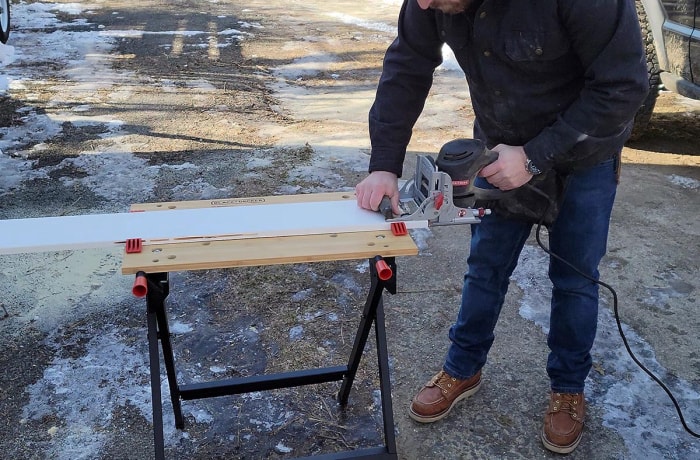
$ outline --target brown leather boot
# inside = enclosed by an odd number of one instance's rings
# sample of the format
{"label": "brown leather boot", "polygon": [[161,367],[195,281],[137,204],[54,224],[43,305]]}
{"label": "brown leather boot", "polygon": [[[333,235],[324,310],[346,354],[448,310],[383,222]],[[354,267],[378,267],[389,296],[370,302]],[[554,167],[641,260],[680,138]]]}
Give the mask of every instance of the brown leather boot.
{"label": "brown leather boot", "polygon": [[481,371],[477,372],[473,377],[464,380],[458,379],[452,377],[444,371],[440,371],[427,383],[414,398],[410,408],[409,416],[417,422],[426,423],[433,422],[441,419],[446,416],[457,402],[469,397],[477,392],[481,384]]}
{"label": "brown leather boot", "polygon": [[544,418],[544,424],[541,438],[545,448],[556,453],[567,454],[573,451],[578,445],[581,439],[584,424],[585,410],[585,401],[583,393],[570,394],[564,393],[551,393],[549,406]]}

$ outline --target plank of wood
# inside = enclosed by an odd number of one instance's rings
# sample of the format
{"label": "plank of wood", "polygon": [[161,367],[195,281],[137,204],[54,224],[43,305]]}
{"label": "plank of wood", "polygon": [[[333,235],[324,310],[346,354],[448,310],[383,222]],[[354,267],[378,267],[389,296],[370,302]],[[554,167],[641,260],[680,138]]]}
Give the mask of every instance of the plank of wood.
{"label": "plank of wood", "polygon": [[[360,209],[353,200],[346,199],[338,201],[319,201],[285,202],[256,205],[177,209],[166,212],[140,212],[0,220],[0,254],[82,249],[111,246],[115,244],[123,244],[127,239],[138,238],[151,243],[171,243],[208,240],[228,240],[233,239],[389,230],[390,226],[379,213]],[[408,222],[408,228],[418,228],[428,226],[425,221]]]}
{"label": "plank of wood", "polygon": [[140,203],[131,205],[130,211],[157,211],[187,209],[241,206],[291,203],[314,202],[347,201],[356,201],[356,196],[354,192],[328,192],[324,193],[315,193],[291,195],[260,196],[258,197],[235,197],[207,200],[196,200],[186,201],[164,202]]}
{"label": "plank of wood", "polygon": [[362,259],[379,255],[384,257],[405,256],[413,256],[419,252],[411,236],[396,236],[390,231],[360,232],[323,234],[216,241],[193,242],[161,245],[155,244],[144,246],[141,253],[125,254],[122,263],[122,273],[126,275],[142,271],[148,273],[157,273],[203,269],[217,269],[234,267]]}

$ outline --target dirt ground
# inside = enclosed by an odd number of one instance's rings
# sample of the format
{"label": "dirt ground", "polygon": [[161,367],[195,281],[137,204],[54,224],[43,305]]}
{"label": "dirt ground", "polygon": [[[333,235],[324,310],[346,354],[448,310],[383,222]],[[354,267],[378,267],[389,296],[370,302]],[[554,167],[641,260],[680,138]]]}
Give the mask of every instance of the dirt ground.
{"label": "dirt ground", "polygon": [[[385,50],[393,36],[398,2],[306,1],[95,1],[78,8],[54,10],[61,27],[13,31],[10,44],[35,58],[13,63],[6,72],[24,77],[5,94],[0,107],[4,164],[19,180],[0,189],[1,219],[126,211],[131,203],[351,190],[365,174],[369,150],[366,121]],[[119,274],[121,248],[1,257],[0,366],[1,457],[31,459],[143,459],[153,456],[143,301],[129,296],[130,279]],[[422,427],[409,420],[405,410],[416,389],[440,367],[460,293],[469,228],[453,226],[414,233],[421,255],[399,261],[399,293],[386,299],[396,431],[400,458],[555,458],[540,445],[538,436],[546,391],[546,285],[541,268],[546,263],[533,238],[514,278],[487,369],[484,389],[443,423]],[[700,104],[662,91],[647,135],[624,148],[624,166],[602,278],[616,287],[621,319],[644,362],[662,375],[691,410],[688,421],[698,432],[700,380],[698,291],[700,188]],[[168,305],[181,377],[185,382],[345,363],[364,298],[368,277],[362,261],[175,273]],[[166,404],[166,449],[168,458],[285,458],[382,444],[374,351],[370,342],[347,409],[335,404],[336,384],[185,403],[186,431],[175,430]],[[643,451],[651,458],[700,458],[699,442],[684,433],[665,394],[628,361],[614,323],[612,298],[604,293],[599,343],[589,389],[590,410],[586,438],[571,458],[634,459]],[[472,115],[467,87],[457,71],[439,70],[427,107],[417,126],[408,154],[434,154],[445,141],[471,135]],[[46,37],[60,29],[80,45],[63,62],[41,57]],[[42,137],[34,120],[49,118],[56,132]],[[86,37],[109,37],[111,46],[85,41]]]}

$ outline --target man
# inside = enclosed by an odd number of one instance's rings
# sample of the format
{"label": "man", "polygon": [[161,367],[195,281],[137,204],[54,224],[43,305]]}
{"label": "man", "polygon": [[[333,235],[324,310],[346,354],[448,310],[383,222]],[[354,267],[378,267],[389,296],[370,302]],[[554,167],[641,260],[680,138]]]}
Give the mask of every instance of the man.
{"label": "man", "polygon": [[[549,197],[558,204],[559,214],[549,225],[549,249],[576,269],[551,256],[548,275],[553,283],[548,341],[550,352],[546,367],[552,387],[541,436],[546,449],[567,454],[579,446],[585,413],[584,382],[592,366],[590,352],[595,337],[598,311],[597,267],[604,254],[620,164],[621,149],[629,134],[631,121],[649,89],[641,36],[633,0],[405,0],[400,12],[397,37],[388,49],[374,104],[368,117],[372,151],[368,176],[356,186],[358,206],[375,211],[384,195],[390,197],[395,213],[399,213],[397,185],[413,126],[422,110],[432,82],[433,71],[441,62],[441,47],[447,42],[466,75],[475,114],[474,135],[499,154],[499,159],[481,170],[480,176],[498,189],[512,190],[516,201],[535,176],[545,173],[565,179],[566,187],[562,195]],[[410,417],[421,423],[435,422],[448,415],[454,404],[474,394],[481,385],[481,372],[494,339],[493,333],[513,270],[534,223],[497,209],[473,228],[460,311],[449,332],[451,343],[441,370],[418,392],[410,406]]]}

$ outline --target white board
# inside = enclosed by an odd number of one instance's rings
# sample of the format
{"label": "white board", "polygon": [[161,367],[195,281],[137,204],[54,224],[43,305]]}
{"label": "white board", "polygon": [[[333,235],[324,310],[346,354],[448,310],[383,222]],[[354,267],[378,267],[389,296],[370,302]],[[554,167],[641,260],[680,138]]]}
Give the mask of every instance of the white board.
{"label": "white board", "polygon": [[[391,228],[380,213],[361,209],[354,200],[309,202],[174,210],[159,212],[138,212],[0,220],[0,254],[9,254],[104,247],[125,243],[126,239],[139,238],[147,242],[178,242],[202,239],[233,239],[386,230]],[[406,222],[408,228],[427,227],[427,221]]]}

